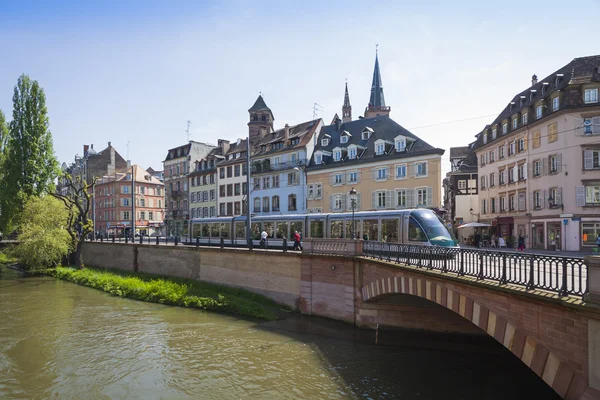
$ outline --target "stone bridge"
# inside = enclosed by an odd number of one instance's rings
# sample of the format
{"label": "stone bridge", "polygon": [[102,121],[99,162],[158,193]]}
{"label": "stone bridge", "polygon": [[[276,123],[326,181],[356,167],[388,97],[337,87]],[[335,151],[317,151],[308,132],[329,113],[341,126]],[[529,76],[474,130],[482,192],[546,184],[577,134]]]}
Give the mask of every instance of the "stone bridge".
{"label": "stone bridge", "polygon": [[87,265],[104,268],[114,268],[209,281],[244,288],[260,293],[309,315],[317,315],[345,321],[364,328],[372,328],[376,326],[474,334],[489,334],[508,349],[565,399],[600,400],[600,257],[587,258],[589,296],[585,300],[538,290],[528,290],[524,287],[494,282],[362,257],[362,241],[316,239],[304,241],[304,253],[274,251],[183,246],[165,246],[145,244],[85,243],[83,260]]}

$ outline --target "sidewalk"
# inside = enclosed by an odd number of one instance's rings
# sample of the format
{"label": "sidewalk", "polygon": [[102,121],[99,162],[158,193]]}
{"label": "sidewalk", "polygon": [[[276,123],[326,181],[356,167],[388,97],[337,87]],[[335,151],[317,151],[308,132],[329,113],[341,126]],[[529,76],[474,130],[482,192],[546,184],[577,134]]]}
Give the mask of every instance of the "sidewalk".
{"label": "sidewalk", "polygon": [[[583,251],[579,252],[575,251],[557,251],[541,249],[525,249],[523,253],[527,254],[550,255],[556,256],[577,257],[582,257],[589,256],[593,255],[592,251]],[[505,252],[516,253],[518,249],[514,248],[502,248],[487,247],[483,248],[479,248],[479,250],[484,250],[498,252]],[[475,249],[475,246],[460,244],[459,247],[465,249]]]}

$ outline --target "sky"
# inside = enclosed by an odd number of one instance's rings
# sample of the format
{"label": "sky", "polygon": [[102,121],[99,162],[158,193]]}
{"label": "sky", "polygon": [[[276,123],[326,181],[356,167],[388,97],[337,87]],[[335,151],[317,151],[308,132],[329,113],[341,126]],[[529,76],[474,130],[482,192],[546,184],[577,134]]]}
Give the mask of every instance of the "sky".
{"label": "sky", "polygon": [[94,144],[95,150],[103,150],[109,141],[122,156],[146,168],[161,169],[168,149],[187,143],[186,122],[191,120],[190,139],[216,145],[218,138],[233,140],[247,136],[248,110],[261,92],[275,117],[275,129],[313,119],[313,104],[319,104],[317,115],[328,125],[336,112],[341,115],[345,83],[347,79],[354,119],[363,113],[369,98],[377,44],[386,104],[391,107],[391,118],[433,146],[447,150],[442,159],[444,172],[449,169],[449,147],[468,145],[485,125],[493,121],[514,95],[530,86],[533,73],[541,79],[577,57],[599,54],[600,26],[584,16],[600,15],[600,3],[596,0],[583,0],[570,4],[556,1],[515,3],[503,2],[496,6],[483,2],[407,1],[200,1],[112,0],[83,2],[67,0],[14,1],[0,0],[0,108],[11,120],[13,87],[23,72],[39,82],[45,91],[56,155],[60,162],[70,163],[86,144]]}

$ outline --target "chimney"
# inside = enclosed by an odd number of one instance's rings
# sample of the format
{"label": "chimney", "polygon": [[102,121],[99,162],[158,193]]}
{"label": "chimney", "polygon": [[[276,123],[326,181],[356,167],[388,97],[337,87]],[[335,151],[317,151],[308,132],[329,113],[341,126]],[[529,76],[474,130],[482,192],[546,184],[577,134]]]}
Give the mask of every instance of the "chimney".
{"label": "chimney", "polygon": [[336,131],[339,131],[341,127],[342,121],[339,117],[337,119],[336,117],[335,123],[336,127]]}
{"label": "chimney", "polygon": [[88,154],[87,155],[89,148],[89,146],[87,145],[83,145],[83,157],[86,158]]}
{"label": "chimney", "polygon": [[130,169],[131,167],[131,161],[129,160],[127,160],[127,169]]}
{"label": "chimney", "polygon": [[287,141],[289,138],[289,133],[290,129],[289,124],[286,123],[284,129],[284,142],[288,142]]}
{"label": "chimney", "polygon": [[230,147],[230,143],[228,140],[220,139],[219,138],[218,143],[219,147],[222,149],[222,153],[223,155],[229,151]]}
{"label": "chimney", "polygon": [[108,147],[111,147],[111,143],[110,140],[108,143]]}
{"label": "chimney", "polygon": [[534,74],[532,77],[532,85],[533,87],[536,83],[537,85],[538,79],[537,81],[537,76]]}
{"label": "chimney", "polygon": [[115,162],[115,150],[114,148],[110,146],[110,142],[109,141],[110,153],[110,163],[114,168]]}

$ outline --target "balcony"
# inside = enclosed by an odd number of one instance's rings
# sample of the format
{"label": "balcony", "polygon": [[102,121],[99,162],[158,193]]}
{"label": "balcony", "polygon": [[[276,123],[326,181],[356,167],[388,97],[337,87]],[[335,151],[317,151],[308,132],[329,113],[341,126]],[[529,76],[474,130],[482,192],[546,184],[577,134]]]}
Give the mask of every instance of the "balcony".
{"label": "balcony", "polygon": [[252,167],[251,174],[257,174],[275,171],[280,171],[304,166],[308,163],[306,159],[300,159],[284,163],[273,164],[268,160],[256,161],[252,163]]}
{"label": "balcony", "polygon": [[171,198],[179,198],[183,196],[183,191],[179,190],[172,190],[171,193]]}

